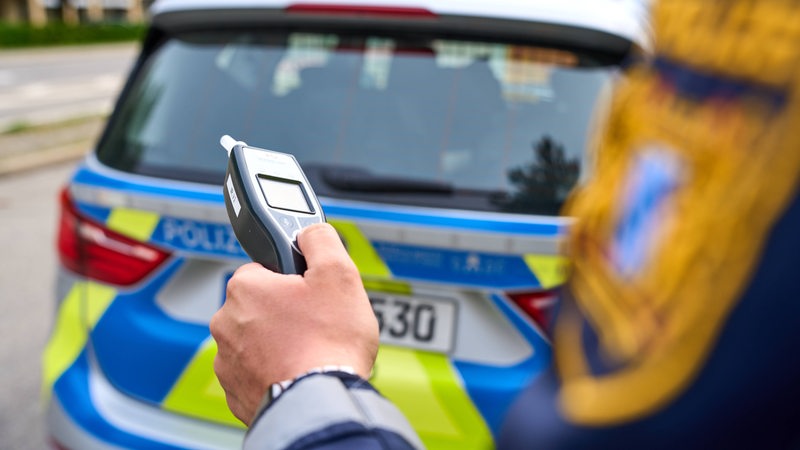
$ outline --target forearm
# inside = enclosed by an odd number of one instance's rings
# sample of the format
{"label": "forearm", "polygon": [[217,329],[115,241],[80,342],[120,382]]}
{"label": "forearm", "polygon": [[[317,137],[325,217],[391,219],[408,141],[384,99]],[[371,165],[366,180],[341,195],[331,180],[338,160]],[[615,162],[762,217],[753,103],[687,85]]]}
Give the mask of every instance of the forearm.
{"label": "forearm", "polygon": [[294,448],[317,449],[416,449],[424,447],[405,418],[396,407],[383,397],[366,381],[356,376],[342,373],[309,375],[300,378],[276,400],[257,416],[247,434],[244,445],[244,449],[289,449]]}

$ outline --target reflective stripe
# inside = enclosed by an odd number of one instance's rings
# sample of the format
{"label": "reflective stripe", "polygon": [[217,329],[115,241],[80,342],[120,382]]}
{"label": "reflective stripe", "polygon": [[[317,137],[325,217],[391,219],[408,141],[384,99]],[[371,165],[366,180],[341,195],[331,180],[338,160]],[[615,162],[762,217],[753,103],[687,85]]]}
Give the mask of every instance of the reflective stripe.
{"label": "reflective stripe", "polygon": [[391,272],[367,238],[361,232],[355,223],[346,221],[334,220],[329,220],[329,222],[341,235],[345,242],[348,252],[358,268],[363,277],[370,277],[391,278]]}
{"label": "reflective stripe", "polygon": [[556,238],[565,234],[573,219],[561,216],[535,216],[518,214],[496,213],[423,207],[388,205],[379,205],[369,202],[354,202],[337,199],[322,198],[322,204],[327,217],[339,217],[368,222],[388,222],[417,227],[447,229],[455,229],[472,232],[505,233],[516,235]]}
{"label": "reflective stripe", "polygon": [[162,403],[162,407],[167,410],[187,415],[211,420],[240,428],[245,427],[230,411],[227,405],[224,391],[213,371],[213,363],[217,350],[217,346],[214,340],[209,336],[201,346]]}
{"label": "reflective stripe", "polygon": [[[399,435],[416,448],[422,448],[422,444],[403,416],[383,397],[370,389],[347,389],[342,381],[332,376],[323,376],[317,375],[302,379],[285,392],[264,414],[247,435],[244,445],[244,449],[282,449],[302,438],[307,438],[317,432],[338,424],[351,423],[359,424],[370,430],[383,430]],[[297,420],[302,415],[303,420]]]}
{"label": "reflective stripe", "polygon": [[151,212],[139,210],[118,207],[112,210],[106,224],[109,229],[116,231],[126,236],[145,242],[149,240],[159,222],[160,218],[159,214]]}
{"label": "reflective stripe", "polygon": [[566,281],[567,275],[568,261],[566,257],[554,255],[534,255],[530,254],[523,257],[527,265],[537,278],[542,288],[547,289],[553,288],[562,284]]}
{"label": "reflective stripe", "polygon": [[[457,227],[445,228],[412,224],[399,224],[395,222],[362,221],[357,218],[352,218],[358,221],[358,226],[362,233],[371,240],[426,247],[445,247],[451,250],[458,250],[482,252],[505,252],[523,254],[527,253],[542,254],[557,254],[562,246],[562,236],[542,236],[526,234],[518,234],[498,232],[490,229],[484,230],[465,230]],[[329,218],[334,216],[328,214]]]}
{"label": "reflective stripe", "polygon": [[[422,247],[408,246],[383,241],[379,242],[372,241],[373,235],[366,235],[364,229],[375,231],[373,226],[361,226],[352,222],[330,219],[329,223],[334,226],[345,242],[349,253],[359,270],[366,283],[373,283],[371,290],[379,290],[374,283],[379,279],[391,279],[395,276],[402,278],[426,279],[456,283],[501,288],[541,285],[545,289],[553,288],[564,282],[566,275],[566,258],[562,256],[538,253],[521,256],[517,254],[504,254],[497,249],[491,253],[482,254],[452,250],[451,245],[446,248],[440,248],[436,246]],[[422,265],[415,259],[424,253],[428,254],[429,265]],[[395,241],[404,241],[396,236],[387,236]]]}
{"label": "reflective stripe", "polygon": [[43,353],[42,362],[42,397],[44,401],[48,400],[55,382],[74,362],[84,348],[88,337],[88,333],[95,325],[117,294],[114,288],[90,282],[76,282],[60,305],[53,331]]}
{"label": "reflective stripe", "polygon": [[409,296],[413,294],[412,286],[408,283],[391,280],[383,280],[365,279],[363,282],[365,289],[369,292],[391,293]]}
{"label": "reflective stripe", "polygon": [[383,345],[381,348],[375,366],[374,377],[370,380],[377,389],[390,400],[403,412],[428,448],[443,449],[484,449],[493,447],[493,438],[487,425],[467,394],[456,370],[445,355]]}
{"label": "reflective stripe", "polygon": [[[322,198],[321,202],[331,223],[337,222],[347,226],[358,223],[358,233],[372,240],[424,247],[445,247],[452,250],[498,253],[529,254],[557,254],[562,244],[564,234],[571,225],[572,219],[559,216],[539,216],[427,208],[348,201],[340,199]],[[106,169],[101,164],[90,164],[79,171],[69,190],[78,202],[95,207],[112,209],[125,208],[132,210],[147,211],[174,218],[226,225],[229,223],[222,204],[222,191],[211,186],[149,179],[145,186],[138,178],[115,172],[112,179],[102,174]]]}

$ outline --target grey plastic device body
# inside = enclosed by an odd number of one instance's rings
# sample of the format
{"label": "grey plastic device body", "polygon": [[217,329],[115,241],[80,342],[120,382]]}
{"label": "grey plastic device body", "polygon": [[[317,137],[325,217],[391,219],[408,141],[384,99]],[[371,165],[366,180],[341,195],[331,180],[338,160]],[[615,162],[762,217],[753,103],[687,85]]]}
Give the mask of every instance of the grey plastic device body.
{"label": "grey plastic device body", "polygon": [[304,227],[325,221],[324,213],[302,169],[293,155],[250,146],[243,142],[235,140],[226,135],[219,141],[229,152],[227,169],[223,188],[226,208],[231,225],[239,243],[252,260],[273,271],[288,274],[303,274],[306,269],[306,262],[296,243],[296,235]]}

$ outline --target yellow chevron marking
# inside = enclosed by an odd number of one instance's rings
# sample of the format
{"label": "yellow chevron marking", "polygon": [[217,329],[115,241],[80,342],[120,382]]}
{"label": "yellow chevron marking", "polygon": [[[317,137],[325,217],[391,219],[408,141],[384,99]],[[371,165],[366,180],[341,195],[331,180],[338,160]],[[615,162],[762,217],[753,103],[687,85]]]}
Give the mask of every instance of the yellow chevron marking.
{"label": "yellow chevron marking", "polygon": [[391,278],[391,272],[369,241],[361,232],[355,223],[338,220],[329,220],[329,223],[337,230],[344,240],[350,255],[361,273],[362,277],[370,277]]}
{"label": "yellow chevron marking", "polygon": [[186,367],[163,402],[162,407],[167,410],[224,424],[244,429],[244,425],[229,411],[226,401],[224,391],[213,372],[213,363],[217,350],[216,342],[209,336],[200,347],[191,361]]}
{"label": "yellow chevron marking", "polygon": [[88,338],[88,332],[94,327],[117,294],[116,290],[110,287],[90,282],[76,282],[60,305],[53,331],[43,353],[42,360],[42,378],[41,393],[43,401],[48,400],[54,384],[57,380],[73,363],[83,350]]}
{"label": "yellow chevron marking", "polygon": [[108,228],[129,237],[142,241],[148,241],[160,220],[160,215],[152,212],[125,208],[114,208],[110,214],[106,224]]}
{"label": "yellow chevron marking", "polygon": [[547,289],[555,287],[561,284],[566,280],[568,272],[568,259],[562,256],[552,255],[538,255],[530,254],[524,256],[524,260],[530,269],[535,275],[541,284],[542,288]]}
{"label": "yellow chevron marking", "polygon": [[443,449],[484,449],[493,447],[492,436],[482,417],[463,388],[460,377],[445,355],[383,345],[380,350],[371,382],[403,412],[428,448]]}
{"label": "yellow chevron marking", "polygon": [[408,283],[391,280],[383,280],[365,279],[363,281],[365,289],[369,292],[373,292],[390,293],[404,295],[412,295],[412,290],[411,285]]}

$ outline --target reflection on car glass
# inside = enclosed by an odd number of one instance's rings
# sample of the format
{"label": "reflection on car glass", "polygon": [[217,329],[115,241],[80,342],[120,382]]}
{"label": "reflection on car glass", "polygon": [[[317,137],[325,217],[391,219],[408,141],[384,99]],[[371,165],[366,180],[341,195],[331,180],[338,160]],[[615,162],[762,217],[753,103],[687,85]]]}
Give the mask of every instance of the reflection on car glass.
{"label": "reflection on car glass", "polygon": [[543,136],[533,147],[534,161],[508,170],[508,177],[510,182],[514,187],[508,198],[496,200],[497,204],[506,212],[557,215],[568,194],[577,181],[580,173],[580,161],[578,157],[571,158],[567,155],[562,144],[558,143],[549,136]]}

